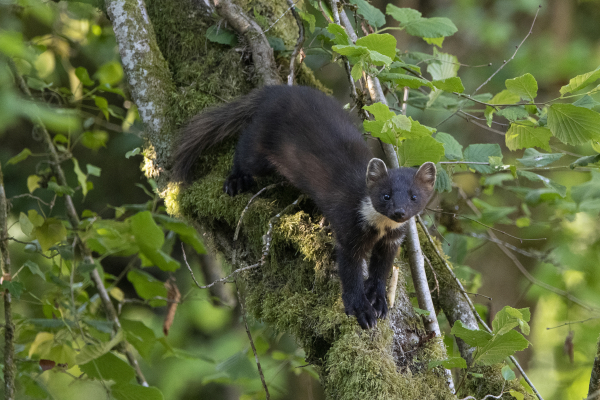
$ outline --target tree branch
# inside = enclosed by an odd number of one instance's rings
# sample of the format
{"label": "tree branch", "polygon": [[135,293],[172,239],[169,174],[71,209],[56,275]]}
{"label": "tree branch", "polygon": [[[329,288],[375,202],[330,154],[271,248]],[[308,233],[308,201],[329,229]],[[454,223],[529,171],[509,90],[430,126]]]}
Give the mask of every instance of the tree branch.
{"label": "tree branch", "polygon": [[291,0],[287,0],[293,15],[297,23],[299,31],[298,39],[295,47],[290,58],[290,71],[288,77],[287,84],[291,86],[294,82],[295,68],[296,59],[301,49],[304,41],[304,28],[302,20],[295,8],[295,3]]}

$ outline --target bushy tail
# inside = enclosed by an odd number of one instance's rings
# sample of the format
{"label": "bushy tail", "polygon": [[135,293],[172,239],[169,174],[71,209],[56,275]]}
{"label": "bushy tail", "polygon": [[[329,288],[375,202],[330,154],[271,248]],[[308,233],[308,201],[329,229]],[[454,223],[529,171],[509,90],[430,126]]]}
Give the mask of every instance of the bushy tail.
{"label": "bushy tail", "polygon": [[255,90],[250,93],[231,102],[220,106],[211,108],[193,117],[189,123],[180,130],[179,143],[173,155],[172,181],[189,183],[195,162],[204,151],[233,135],[239,133],[243,126],[247,124],[258,109],[260,105],[261,90]]}

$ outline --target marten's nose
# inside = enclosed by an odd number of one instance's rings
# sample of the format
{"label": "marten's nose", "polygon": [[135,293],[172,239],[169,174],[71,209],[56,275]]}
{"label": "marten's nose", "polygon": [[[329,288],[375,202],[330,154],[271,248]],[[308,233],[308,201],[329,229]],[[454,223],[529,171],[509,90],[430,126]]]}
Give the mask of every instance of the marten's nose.
{"label": "marten's nose", "polygon": [[393,219],[398,222],[404,218],[406,214],[405,210],[402,208],[394,210]]}

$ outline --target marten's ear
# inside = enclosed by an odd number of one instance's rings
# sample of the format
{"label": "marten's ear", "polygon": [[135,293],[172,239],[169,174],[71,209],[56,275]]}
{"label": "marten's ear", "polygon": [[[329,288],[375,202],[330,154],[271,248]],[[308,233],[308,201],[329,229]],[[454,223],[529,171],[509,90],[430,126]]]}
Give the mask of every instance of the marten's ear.
{"label": "marten's ear", "polygon": [[366,183],[368,188],[371,188],[376,182],[385,177],[387,177],[387,168],[385,164],[381,159],[377,158],[372,158],[369,162],[367,169],[366,178]]}
{"label": "marten's ear", "polygon": [[436,178],[436,167],[434,163],[430,162],[426,162],[419,168],[414,178],[416,185],[425,189],[429,191],[433,191]]}

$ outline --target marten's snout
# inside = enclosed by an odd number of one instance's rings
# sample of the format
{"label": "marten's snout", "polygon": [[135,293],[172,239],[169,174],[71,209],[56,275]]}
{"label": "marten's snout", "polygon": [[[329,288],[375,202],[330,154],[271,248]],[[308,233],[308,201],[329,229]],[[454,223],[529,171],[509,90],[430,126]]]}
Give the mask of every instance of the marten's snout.
{"label": "marten's snout", "polygon": [[401,222],[404,218],[406,214],[406,212],[403,207],[395,210],[393,216],[392,214],[392,219],[397,222]]}

